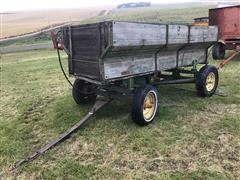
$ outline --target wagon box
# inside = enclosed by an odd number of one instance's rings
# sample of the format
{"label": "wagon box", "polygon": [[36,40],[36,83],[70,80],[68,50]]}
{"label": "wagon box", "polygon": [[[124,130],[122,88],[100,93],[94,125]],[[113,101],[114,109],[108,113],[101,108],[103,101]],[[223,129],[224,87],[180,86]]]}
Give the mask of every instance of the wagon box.
{"label": "wagon box", "polygon": [[110,22],[104,22],[93,24],[65,27],[62,29],[63,35],[63,43],[69,53],[69,73],[79,78],[84,77],[91,80],[94,80],[99,83],[106,83],[128,77],[133,76],[138,76],[144,74],[150,74],[156,71],[173,69],[178,67],[187,66],[191,66],[194,59],[197,59],[197,63],[206,63],[207,59],[207,50],[217,39],[217,27],[213,26],[207,27],[202,27],[186,25],[172,25],[139,23],[123,22],[118,22],[112,21]]}

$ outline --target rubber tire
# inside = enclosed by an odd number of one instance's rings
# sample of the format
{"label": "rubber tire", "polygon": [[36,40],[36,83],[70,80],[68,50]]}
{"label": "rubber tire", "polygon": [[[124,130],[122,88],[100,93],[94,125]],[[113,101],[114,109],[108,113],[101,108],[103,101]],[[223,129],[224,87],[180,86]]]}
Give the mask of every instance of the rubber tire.
{"label": "rubber tire", "polygon": [[[196,86],[197,92],[200,97],[209,97],[213,95],[214,95],[218,85],[219,79],[218,71],[216,67],[214,66],[209,65],[205,65],[205,66],[201,68],[199,72],[197,73],[196,78]],[[206,88],[206,81],[207,77],[212,71],[215,75],[215,83],[214,88],[210,91],[209,92]]]}
{"label": "rubber tire", "polygon": [[[134,95],[133,95],[131,111],[132,119],[135,123],[141,126],[145,126],[151,123],[154,119],[156,115],[158,107],[158,93],[156,88],[151,85],[146,85],[141,87],[140,87],[136,89]],[[152,119],[146,121],[143,115],[143,106],[146,95],[151,91],[153,91],[155,95],[156,101],[156,105],[154,113],[150,119]]]}
{"label": "rubber tire", "polygon": [[214,45],[212,49],[212,56],[214,60],[220,60],[224,59],[225,55],[225,45],[222,43],[218,43],[214,44]]}
{"label": "rubber tire", "polygon": [[79,105],[85,104],[93,101],[96,100],[97,95],[93,93],[94,94],[85,94],[81,92],[80,91],[87,86],[86,82],[82,80],[78,79],[77,78],[74,82],[72,90],[72,95],[75,102]]}

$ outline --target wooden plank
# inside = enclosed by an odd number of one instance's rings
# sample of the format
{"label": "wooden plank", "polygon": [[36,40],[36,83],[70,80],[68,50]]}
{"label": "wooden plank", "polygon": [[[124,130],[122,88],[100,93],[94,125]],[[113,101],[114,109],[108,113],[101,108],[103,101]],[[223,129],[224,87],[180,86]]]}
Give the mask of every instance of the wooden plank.
{"label": "wooden plank", "polygon": [[128,76],[140,74],[144,73],[153,72],[155,68],[155,62],[153,54],[148,54],[146,55],[136,56],[122,57],[106,58],[104,61],[104,69],[105,79],[110,79]]}
{"label": "wooden plank", "polygon": [[[178,65],[179,67],[190,66],[191,66],[194,60],[197,60],[198,63],[204,63],[206,55],[205,48],[191,47],[186,47],[188,48],[183,48],[183,49],[179,51],[178,60],[179,58]],[[162,70],[167,70],[172,69],[177,67],[177,51],[174,49],[167,49],[164,51],[162,51],[158,53],[157,58],[157,70],[161,71]]]}
{"label": "wooden plank", "polygon": [[159,52],[157,55],[157,70],[166,70],[171,69],[176,67],[176,54],[177,54],[176,50],[166,50]]}
{"label": "wooden plank", "polygon": [[188,26],[186,25],[169,25],[168,32],[168,44],[183,44],[188,43]]}
{"label": "wooden plank", "polygon": [[190,43],[208,42],[214,42],[218,40],[218,31],[217,27],[213,26],[204,27],[200,26],[191,26],[190,31]]}
{"label": "wooden plank", "polygon": [[166,25],[147,24],[139,23],[118,22],[114,22],[113,25],[113,46],[116,47],[121,46],[119,47],[126,46],[138,46],[157,45],[161,45],[166,43]]}
{"label": "wooden plank", "polygon": [[179,62],[178,62],[180,67],[189,66],[191,66],[192,65],[194,60],[195,60],[199,63],[204,63],[205,61],[206,54],[205,49],[206,48],[191,48],[189,49],[184,49],[179,52]]}

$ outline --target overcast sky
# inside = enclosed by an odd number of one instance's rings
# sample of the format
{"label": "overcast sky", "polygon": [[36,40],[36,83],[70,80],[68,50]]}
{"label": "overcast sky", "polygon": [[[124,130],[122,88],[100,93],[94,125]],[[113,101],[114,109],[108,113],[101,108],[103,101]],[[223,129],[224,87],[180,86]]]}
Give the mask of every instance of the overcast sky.
{"label": "overcast sky", "polygon": [[[194,2],[199,1],[197,2],[210,1],[217,1],[215,0],[137,0],[102,0],[104,1],[98,0],[0,0],[0,11],[3,12],[9,11],[30,10],[42,9],[63,8],[70,8],[87,7],[102,6],[111,5],[115,5],[128,2],[150,1],[153,3],[169,3],[167,4],[173,3],[190,2]],[[231,1],[233,0],[229,0],[227,1]],[[240,1],[240,0],[236,0],[239,1]]]}

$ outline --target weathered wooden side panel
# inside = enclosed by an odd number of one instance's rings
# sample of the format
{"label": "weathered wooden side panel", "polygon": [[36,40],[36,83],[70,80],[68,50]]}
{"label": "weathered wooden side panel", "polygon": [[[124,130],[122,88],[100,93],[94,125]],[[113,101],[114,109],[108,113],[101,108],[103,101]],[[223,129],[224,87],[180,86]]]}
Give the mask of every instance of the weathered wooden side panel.
{"label": "weathered wooden side panel", "polygon": [[176,63],[177,51],[175,50],[163,50],[165,51],[160,51],[157,55],[157,69],[159,70],[163,70],[172,69],[176,67]]}
{"label": "weathered wooden side panel", "polygon": [[191,26],[190,29],[190,43],[200,43],[209,42],[213,42],[217,41],[218,37],[218,31],[217,27],[213,26],[206,27],[200,26]]}
{"label": "weathered wooden side panel", "polygon": [[138,23],[118,22],[113,22],[113,46],[116,47],[136,46],[159,45],[166,44],[166,25],[146,24]]}
{"label": "weathered wooden side panel", "polygon": [[189,47],[187,47],[179,51],[179,53],[178,54],[176,50],[168,49],[167,49],[164,51],[159,52],[157,56],[157,69],[160,70],[167,70],[172,69],[177,67],[190,66],[191,66],[194,60],[195,60],[199,63],[204,63],[206,60],[206,52],[205,48],[193,47],[195,48]]}
{"label": "weathered wooden side panel", "polygon": [[202,64],[200,63],[204,63],[206,62],[206,58],[207,54],[205,48],[197,47],[199,48],[191,48],[191,47],[180,51],[179,53],[178,60],[178,67],[190,66],[193,65],[193,61],[197,61],[197,63]]}
{"label": "weathered wooden side panel", "polygon": [[[133,76],[141,74],[152,73],[155,71],[156,64],[155,63],[155,54],[147,54],[145,55],[118,57],[104,58],[104,69],[105,79],[107,80],[124,77],[129,76]],[[156,61],[157,63],[157,70],[161,71],[162,70],[167,70],[177,68],[175,67],[191,66],[195,60],[199,63],[205,63],[206,59],[206,52],[205,48],[194,47],[194,48],[190,47],[186,47],[178,52],[172,49],[166,49],[158,53]],[[176,59],[178,55],[178,60]]]}
{"label": "weathered wooden side panel", "polygon": [[104,61],[104,69],[105,79],[111,79],[118,78],[135,75],[146,73],[150,73],[154,72],[155,68],[155,59],[153,54],[146,54],[142,55],[134,56],[122,57],[106,58]]}
{"label": "weathered wooden side panel", "polygon": [[169,25],[168,28],[168,44],[184,44],[188,43],[188,26],[186,25]]}

